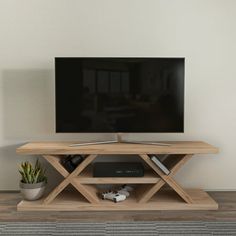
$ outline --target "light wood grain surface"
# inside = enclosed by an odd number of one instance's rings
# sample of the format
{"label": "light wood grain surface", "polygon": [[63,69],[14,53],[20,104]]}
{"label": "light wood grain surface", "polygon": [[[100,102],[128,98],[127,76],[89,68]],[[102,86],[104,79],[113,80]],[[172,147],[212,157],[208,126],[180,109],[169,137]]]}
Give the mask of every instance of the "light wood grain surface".
{"label": "light wood grain surface", "polygon": [[134,144],[120,143],[110,144],[90,145],[84,146],[70,147],[70,145],[77,142],[34,142],[28,143],[18,148],[17,149],[17,153],[22,154],[30,154],[28,155],[37,154],[45,155],[50,154],[50,155],[75,154],[138,154],[199,154],[217,153],[219,149],[207,143],[200,141],[183,141],[173,142],[167,141],[163,143],[167,143],[172,144],[169,146],[147,145],[145,144]]}

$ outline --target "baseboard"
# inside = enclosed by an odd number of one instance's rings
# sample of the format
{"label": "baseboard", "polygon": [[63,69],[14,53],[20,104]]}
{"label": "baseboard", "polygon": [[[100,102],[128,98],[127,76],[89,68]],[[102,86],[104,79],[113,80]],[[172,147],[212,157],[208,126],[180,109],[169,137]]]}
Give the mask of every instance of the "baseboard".
{"label": "baseboard", "polygon": [[231,192],[236,191],[236,189],[204,189],[204,191],[209,192]]}
{"label": "baseboard", "polygon": [[[236,191],[236,189],[203,189],[204,191],[209,192],[231,192]],[[20,190],[0,190],[0,193],[20,193]]]}
{"label": "baseboard", "polygon": [[0,193],[20,193],[20,190],[0,190]]}

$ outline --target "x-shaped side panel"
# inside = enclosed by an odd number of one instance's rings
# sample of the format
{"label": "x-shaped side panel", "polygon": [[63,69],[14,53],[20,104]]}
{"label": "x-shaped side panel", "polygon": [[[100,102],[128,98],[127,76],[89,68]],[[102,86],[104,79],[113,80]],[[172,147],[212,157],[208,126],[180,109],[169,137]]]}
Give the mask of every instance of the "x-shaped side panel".
{"label": "x-shaped side panel", "polygon": [[44,200],[44,204],[48,204],[55,199],[58,194],[69,184],[72,184],[89,202],[94,203],[98,203],[99,199],[88,191],[85,186],[84,186],[77,181],[76,178],[97,156],[98,155],[90,155],[71,173],[70,173],[61,165],[60,161],[60,157],[51,155],[45,155],[44,158],[62,175],[65,179],[56,187],[53,190]]}
{"label": "x-shaped side panel", "polygon": [[150,159],[148,155],[144,154],[140,154],[140,157],[157,173],[161,178],[157,183],[149,188],[142,196],[139,201],[141,203],[147,202],[154,194],[160,190],[160,188],[166,184],[168,184],[184,201],[188,203],[193,203],[193,201],[189,194],[185,191],[184,190],[172,177],[180,168],[180,167],[188,161],[192,156],[193,155],[186,155],[184,156],[172,167],[171,172],[169,175],[164,174],[161,169],[154,164]]}

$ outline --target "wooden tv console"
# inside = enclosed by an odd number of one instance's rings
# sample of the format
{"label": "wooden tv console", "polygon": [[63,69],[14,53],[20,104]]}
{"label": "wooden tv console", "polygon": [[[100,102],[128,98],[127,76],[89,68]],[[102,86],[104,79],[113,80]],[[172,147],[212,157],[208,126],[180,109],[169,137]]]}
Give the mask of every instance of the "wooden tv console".
{"label": "wooden tv console", "polygon": [[[164,142],[172,144],[169,146],[160,146],[141,144],[131,144],[121,143],[69,147],[76,142],[38,142],[25,144],[17,149],[17,153],[25,155],[40,155],[48,161],[65,179],[44,198],[36,201],[30,201],[22,200],[17,206],[18,211],[127,211],[150,210],[214,210],[218,209],[218,205],[205,191],[198,189],[183,189],[181,186],[173,177],[182,166],[196,154],[204,154],[217,153],[218,149],[204,142],[186,141],[178,142]],[[108,155],[112,157],[113,154],[125,155],[123,158],[128,161],[131,155],[138,155],[148,168],[143,177],[96,178],[92,176],[91,165],[98,155]],[[101,200],[97,186],[101,184],[133,184],[137,185],[134,192],[124,202],[114,203],[108,200]],[[88,155],[84,161],[70,174],[62,165],[60,161],[63,156],[70,154],[84,154]],[[164,163],[172,172],[168,175],[164,174],[149,158],[148,154],[169,154]],[[63,191],[70,183],[77,191]],[[164,184],[168,188],[163,188]]]}

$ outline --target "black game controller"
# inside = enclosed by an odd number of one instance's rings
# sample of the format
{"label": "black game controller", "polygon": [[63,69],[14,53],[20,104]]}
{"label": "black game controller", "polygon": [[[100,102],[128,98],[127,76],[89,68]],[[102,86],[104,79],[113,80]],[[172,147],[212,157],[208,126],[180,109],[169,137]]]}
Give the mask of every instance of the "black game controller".
{"label": "black game controller", "polygon": [[69,155],[64,158],[63,158],[61,162],[62,164],[69,173],[70,171],[70,173],[74,171],[77,166],[84,160],[84,157],[81,155]]}

